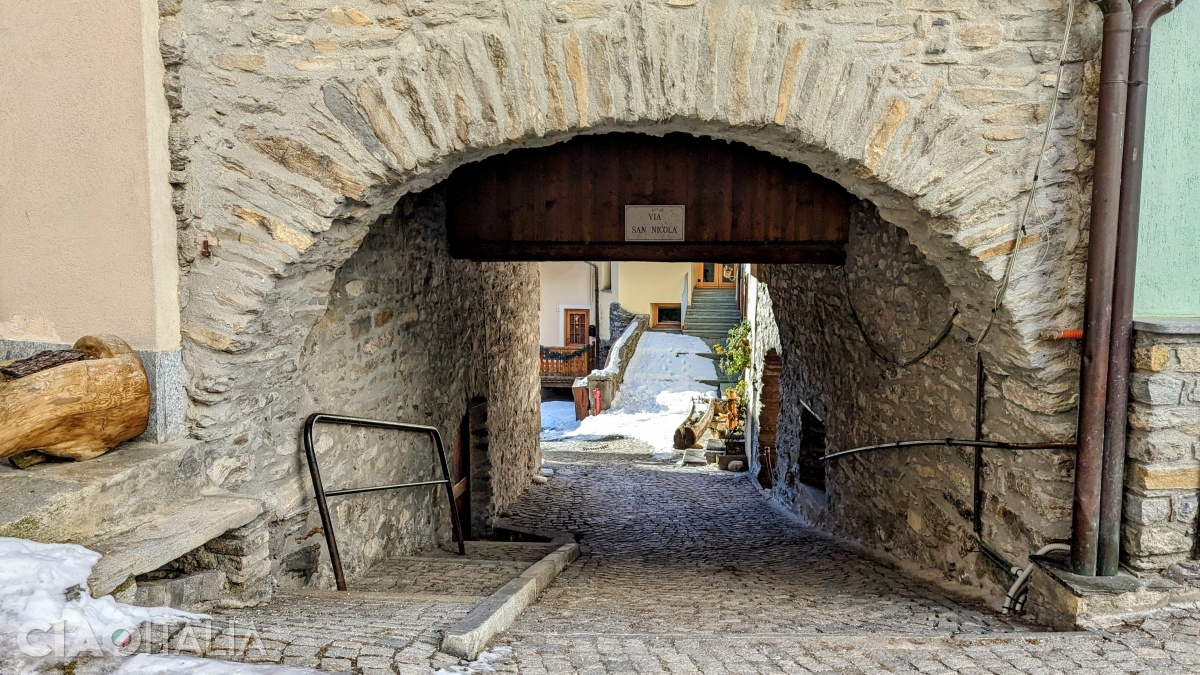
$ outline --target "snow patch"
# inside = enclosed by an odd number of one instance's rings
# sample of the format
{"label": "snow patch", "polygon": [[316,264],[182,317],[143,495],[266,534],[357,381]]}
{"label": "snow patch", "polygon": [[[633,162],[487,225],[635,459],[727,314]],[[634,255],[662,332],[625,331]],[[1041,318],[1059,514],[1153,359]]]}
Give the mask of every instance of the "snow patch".
{"label": "snow patch", "polygon": [[210,618],[165,607],[151,608],[132,606],[117,602],[111,595],[93,599],[88,588],[88,577],[101,555],[82,546],[71,544],[49,544],[14,538],[0,537],[0,673],[60,672],[58,666],[82,657],[95,659],[93,672],[109,672],[119,667],[122,674],[186,673],[200,675],[243,673],[302,673],[306,670],[262,670],[257,667],[191,657],[141,655],[126,659],[127,649],[132,651],[139,627],[147,623],[175,625]]}
{"label": "snow patch", "polygon": [[565,434],[576,430],[581,423],[576,419],[575,406],[573,401],[546,401],[541,403],[541,417],[542,423],[541,440],[553,440],[561,437]]}
{"label": "snow patch", "polygon": [[714,361],[698,355],[710,351],[705,342],[697,337],[668,333],[646,332],[642,336],[625,373],[625,377],[610,409],[599,415],[575,421],[573,402],[550,401],[542,404],[543,418],[542,440],[577,438],[583,440],[615,436],[635,438],[650,444],[654,458],[670,458],[674,453],[672,442],[674,431],[687,415],[695,397],[715,397],[716,388],[698,380],[716,378]]}
{"label": "snow patch", "polygon": [[492,673],[497,671],[492,664],[508,658],[512,655],[512,647],[498,646],[487,650],[481,653],[476,660],[470,662],[465,665],[457,665],[435,671],[432,675],[469,675],[479,673]]}
{"label": "snow patch", "polygon": [[259,675],[311,675],[318,672],[311,669],[272,665],[252,665],[218,660],[179,656],[140,654],[126,660],[113,675],[234,675],[238,674]]}

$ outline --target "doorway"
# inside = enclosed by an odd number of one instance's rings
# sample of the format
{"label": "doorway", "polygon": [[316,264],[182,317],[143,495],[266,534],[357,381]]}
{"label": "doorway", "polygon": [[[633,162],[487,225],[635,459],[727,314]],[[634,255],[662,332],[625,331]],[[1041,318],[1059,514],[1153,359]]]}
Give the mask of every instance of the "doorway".
{"label": "doorway", "polygon": [[464,539],[472,539],[471,496],[471,432],[470,411],[463,416],[458,432],[457,441],[450,458],[452,490],[458,514],[460,529]]}
{"label": "doorway", "polygon": [[694,267],[694,273],[696,280],[696,288],[705,289],[731,289],[736,288],[737,276],[737,265],[725,263],[696,263]]}
{"label": "doorway", "polygon": [[587,346],[590,342],[589,332],[590,318],[590,309],[564,309],[564,347],[578,347]]}

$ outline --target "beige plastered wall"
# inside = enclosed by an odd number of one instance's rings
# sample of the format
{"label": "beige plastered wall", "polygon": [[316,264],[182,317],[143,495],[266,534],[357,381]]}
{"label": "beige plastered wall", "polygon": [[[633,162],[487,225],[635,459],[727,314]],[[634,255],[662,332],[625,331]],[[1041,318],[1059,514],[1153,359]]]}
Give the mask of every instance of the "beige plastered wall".
{"label": "beige plastered wall", "polygon": [[[594,301],[592,286],[592,269],[586,262],[544,262],[539,264],[541,269],[541,302],[539,315],[540,325],[540,345],[545,346],[563,346],[564,319],[562,310],[564,306],[575,308],[592,308]],[[595,317],[590,319],[594,323]]]}
{"label": "beige plastered wall", "polygon": [[155,0],[99,2],[92,0],[44,0],[37,2],[5,2],[0,5],[0,263],[0,340],[71,343],[82,335],[111,331],[141,350],[175,349],[179,342],[178,275],[174,213],[171,206],[167,136],[169,120],[163,89],[163,66],[158,51],[158,9]]}
{"label": "beige plastered wall", "polygon": [[692,263],[672,263],[620,262],[616,270],[617,280],[614,285],[618,301],[624,309],[637,314],[650,314],[652,304],[680,304],[685,280],[692,268]]}

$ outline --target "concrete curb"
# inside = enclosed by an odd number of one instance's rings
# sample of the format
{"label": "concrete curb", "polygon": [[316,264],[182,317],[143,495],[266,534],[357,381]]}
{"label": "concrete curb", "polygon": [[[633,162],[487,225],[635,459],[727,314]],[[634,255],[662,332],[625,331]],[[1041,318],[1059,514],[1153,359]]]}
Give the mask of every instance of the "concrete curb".
{"label": "concrete curb", "polygon": [[475,659],[493,637],[511,626],[520,615],[555,578],[572,562],[579,556],[579,546],[575,543],[566,543],[530,567],[522,574],[499,589],[445,632],[440,651],[465,659]]}

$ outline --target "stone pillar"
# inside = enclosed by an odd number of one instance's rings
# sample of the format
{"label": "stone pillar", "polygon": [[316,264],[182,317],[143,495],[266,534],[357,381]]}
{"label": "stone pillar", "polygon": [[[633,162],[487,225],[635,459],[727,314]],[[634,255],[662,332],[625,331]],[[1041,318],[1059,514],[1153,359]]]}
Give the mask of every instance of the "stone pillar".
{"label": "stone pillar", "polygon": [[1156,571],[1197,555],[1197,499],[1200,492],[1200,319],[1163,319],[1135,322],[1135,340],[1131,386],[1125,509],[1122,547],[1125,565],[1136,571]]}

